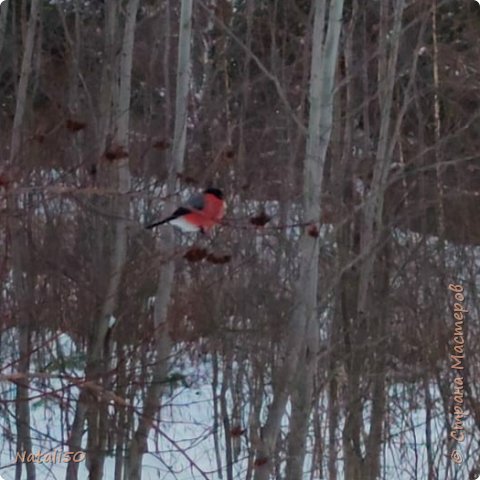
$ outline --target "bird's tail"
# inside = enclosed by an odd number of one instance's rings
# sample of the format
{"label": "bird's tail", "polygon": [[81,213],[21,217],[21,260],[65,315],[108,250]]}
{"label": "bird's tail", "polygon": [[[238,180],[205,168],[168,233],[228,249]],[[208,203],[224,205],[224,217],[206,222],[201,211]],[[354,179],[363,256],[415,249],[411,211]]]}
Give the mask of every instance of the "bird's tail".
{"label": "bird's tail", "polygon": [[152,229],[153,228],[164,224],[167,223],[173,219],[173,216],[171,216],[167,218],[166,219],[149,224],[144,228],[148,229]]}

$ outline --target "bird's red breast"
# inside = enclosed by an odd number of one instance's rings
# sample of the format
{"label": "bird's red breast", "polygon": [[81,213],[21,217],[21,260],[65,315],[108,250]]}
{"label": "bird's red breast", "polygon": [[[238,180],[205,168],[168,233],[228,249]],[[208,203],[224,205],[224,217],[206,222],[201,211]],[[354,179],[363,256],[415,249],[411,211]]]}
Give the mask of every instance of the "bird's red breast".
{"label": "bird's red breast", "polygon": [[216,225],[223,217],[225,213],[225,202],[221,199],[214,195],[209,193],[205,193],[203,199],[203,208],[200,210],[193,210],[189,213],[185,215],[183,219],[187,223],[205,231],[210,229]]}
{"label": "bird's red breast", "polygon": [[204,207],[202,213],[209,219],[217,223],[222,219],[225,213],[225,202],[221,199],[214,195],[209,193],[204,193]]}
{"label": "bird's red breast", "polygon": [[189,213],[182,217],[184,221],[190,224],[205,230],[209,229],[216,225],[218,222],[204,214],[203,212],[191,211],[193,212]]}

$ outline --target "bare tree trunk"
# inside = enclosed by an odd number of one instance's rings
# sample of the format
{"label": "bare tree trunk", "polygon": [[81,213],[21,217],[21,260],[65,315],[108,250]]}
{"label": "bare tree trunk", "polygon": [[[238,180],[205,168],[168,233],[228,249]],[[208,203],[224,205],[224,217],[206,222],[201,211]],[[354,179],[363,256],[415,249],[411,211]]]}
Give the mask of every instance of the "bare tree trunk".
{"label": "bare tree trunk", "polygon": [[[388,59],[383,67],[379,67],[380,73],[379,85],[381,85],[380,92],[381,118],[380,133],[376,155],[376,160],[370,194],[365,206],[364,223],[361,240],[361,252],[372,251],[375,245],[375,227],[380,228],[383,211],[384,193],[387,177],[389,170],[393,151],[389,147],[391,118],[398,52],[400,43],[402,16],[406,0],[397,0],[395,4],[393,32],[387,34],[390,38],[390,54],[380,55]],[[367,303],[368,286],[371,276],[375,255],[370,253],[364,263],[360,278],[358,312],[362,314],[366,311]],[[387,22],[387,18],[381,18],[381,25]],[[385,4],[381,4],[381,8],[385,8]]]}
{"label": "bare tree trunk", "polygon": [[[115,218],[115,223],[112,241],[114,242],[110,266],[110,274],[106,295],[99,318],[96,323],[96,330],[89,358],[92,377],[100,382],[100,376],[106,373],[109,369],[109,359],[104,357],[104,345],[109,326],[110,318],[114,315],[118,302],[120,283],[127,256],[129,203],[130,178],[129,159],[127,155],[112,164],[112,182],[118,193],[112,206],[112,212]],[[129,0],[126,9],[126,14],[119,68],[119,89],[118,100],[116,104],[113,128],[113,144],[124,151],[129,152],[129,131],[131,84],[131,76],[136,19],[139,4],[139,0]],[[88,464],[91,480],[102,478],[106,446],[107,420],[107,404],[102,402],[89,420],[88,443],[89,460]]]}
{"label": "bare tree trunk", "polygon": [[5,38],[7,21],[9,0],[6,0],[0,7],[0,55],[2,52],[3,46]]}
{"label": "bare tree trunk", "polygon": [[[115,161],[106,173],[112,188],[118,192],[111,202],[111,212],[115,222],[111,236],[112,246],[108,264],[107,285],[104,300],[97,319],[87,358],[86,377],[109,387],[103,375],[109,370],[109,359],[105,357],[104,345],[109,326],[109,320],[114,315],[118,303],[120,283],[127,257],[129,201],[130,180],[129,159],[128,155]],[[99,150],[103,150],[110,132],[113,132],[112,139],[116,146],[127,153],[129,148],[129,129],[131,86],[131,75],[136,18],[139,0],[129,0],[126,9],[126,18],[118,68],[112,54],[117,20],[115,2],[107,2],[106,50],[110,60],[105,67],[101,89],[101,104]],[[107,438],[107,404],[100,399],[96,400],[89,399],[86,393],[82,391],[78,402],[69,442],[72,450],[80,450],[85,418],[88,418],[87,466],[91,480],[102,478]],[[78,464],[70,462],[67,469],[67,480],[75,480],[78,474]],[[105,230],[100,227],[98,235],[103,235]],[[110,126],[113,107],[114,123]]]}
{"label": "bare tree trunk", "polygon": [[[320,203],[323,172],[326,154],[331,134],[333,105],[333,87],[341,25],[343,1],[331,1],[327,33],[324,46],[322,41],[325,21],[325,1],[316,0],[312,49],[309,122],[304,169],[304,189],[303,196],[305,215],[305,220],[317,229],[321,211]],[[305,231],[300,241],[300,276],[297,284],[296,303],[289,325],[289,339],[286,346],[285,355],[274,388],[274,396],[256,453],[257,463],[254,480],[267,480],[271,470],[274,451],[288,400],[303,352],[305,358],[315,356],[316,346],[304,342],[307,335],[318,330],[317,310],[319,246],[317,235],[312,235]],[[295,406],[298,412],[290,428],[292,441],[289,448],[292,457],[287,460],[287,478],[294,480],[302,478],[302,469],[305,452],[304,441],[295,447],[294,441],[305,438],[308,423],[301,419],[301,412],[308,417],[310,410],[313,375],[316,358],[311,358],[310,368],[306,378],[300,379],[296,386],[297,390]]]}
{"label": "bare tree trunk", "polygon": [[[327,413],[328,425],[328,457],[327,468],[329,480],[336,480],[338,475],[338,453],[337,430],[339,426],[340,408],[344,378],[343,360],[349,352],[348,340],[343,346],[343,340],[348,339],[349,332],[346,326],[352,314],[348,310],[350,305],[354,304],[354,298],[347,304],[345,299],[351,297],[345,291],[351,283],[352,272],[344,272],[341,277],[335,295],[334,314],[330,324],[329,341],[330,351],[329,362],[328,407]],[[352,156],[353,148],[353,134],[354,126],[353,117],[347,115],[344,121],[343,136],[340,129],[336,129],[339,138],[334,143],[343,146],[339,161],[331,171],[332,194],[340,200],[341,209],[352,204],[352,190],[351,186],[355,160]],[[354,82],[355,60],[355,27],[358,20],[358,2],[354,0],[352,7],[351,18],[346,32],[343,53],[345,60],[345,72],[344,77],[351,80],[347,82],[344,103],[342,107],[342,97],[338,96],[339,104],[336,109],[336,117],[333,124],[341,123],[340,115],[342,111],[352,112],[362,103],[356,94],[359,87]],[[351,248],[351,231],[353,222],[346,222],[338,228],[336,235],[337,250],[336,267],[337,271],[341,271],[349,263]]]}
{"label": "bare tree trunk", "polygon": [[[29,271],[32,263],[25,253],[30,251],[28,244],[28,238],[25,232],[26,227],[20,225],[19,219],[13,219],[14,215],[9,215],[12,219],[10,223],[11,230],[12,246],[13,279],[18,313],[18,347],[19,353],[18,372],[28,374],[30,363],[30,356],[32,352],[31,337],[31,328],[33,305],[34,286],[32,282],[33,275]],[[32,443],[30,431],[29,381],[27,377],[17,382],[16,389],[17,393],[15,402],[16,412],[17,444],[17,452],[32,453]],[[25,466],[28,480],[35,480],[36,475],[34,462],[27,462]],[[16,463],[16,480],[20,480],[22,476],[22,463]]]}
{"label": "bare tree trunk", "polygon": [[[32,453],[32,443],[30,433],[30,416],[29,393],[29,381],[26,379],[17,381],[17,390],[15,406],[16,410],[17,446],[17,451],[20,452]],[[19,333],[19,355],[18,372],[27,374],[30,366],[31,345],[30,324],[30,320],[29,315],[24,315],[18,327]],[[33,462],[27,462],[25,466],[27,473],[27,480],[35,480],[36,476],[35,466]],[[16,469],[16,480],[21,480],[22,464],[17,462]],[[15,288],[18,295],[22,295],[21,291],[18,290],[19,286],[18,281],[15,281]]]}
{"label": "bare tree trunk", "polygon": [[[375,326],[376,320],[369,311],[369,305],[371,282],[377,255],[375,248],[378,244],[382,233],[382,222],[385,188],[393,152],[390,144],[391,132],[391,117],[398,53],[400,42],[402,17],[405,4],[404,0],[396,0],[394,10],[393,28],[389,27],[388,3],[380,3],[380,26],[381,38],[390,39],[380,48],[378,65],[379,101],[381,113],[380,130],[371,188],[366,203],[362,220],[360,243],[360,252],[365,258],[361,266],[358,281],[358,291],[356,311],[356,326],[354,330],[359,333],[372,332],[377,343],[382,334]],[[372,423],[367,441],[367,450],[364,457],[361,447],[362,440],[363,408],[361,396],[361,363],[366,351],[367,336],[357,335],[355,348],[351,349],[347,364],[348,379],[347,400],[347,409],[348,413],[343,434],[346,479],[359,480],[366,478],[377,478],[380,474],[379,453],[380,455],[382,421],[385,399],[382,351],[372,362],[377,373],[373,391],[376,396],[374,400],[375,418]]]}
{"label": "bare tree trunk", "polygon": [[[432,10],[432,28],[433,50],[433,69],[434,91],[434,112],[435,126],[434,130],[435,138],[435,150],[436,181],[438,200],[438,235],[443,243],[445,234],[445,223],[444,200],[445,195],[443,182],[442,159],[440,147],[441,130],[441,122],[439,90],[438,46],[437,19],[437,1],[434,0]],[[442,250],[442,258],[444,253]],[[444,258],[441,259],[444,263]]]}
{"label": "bare tree trunk", "polygon": [[[387,395],[385,383],[386,381],[386,346],[385,341],[388,330],[388,322],[387,324],[388,312],[383,302],[376,308],[372,308],[371,328],[374,333],[373,336],[376,347],[371,357],[372,367],[374,373],[372,383],[372,401],[370,427],[366,441],[366,451],[364,467],[362,478],[367,478],[376,479],[381,477],[381,462],[380,458],[383,434],[383,428]],[[383,251],[383,256],[379,261],[374,275],[375,283],[375,287],[378,292],[377,298],[388,298],[389,290],[389,273],[391,270],[389,263],[389,253],[386,246]]]}
{"label": "bare tree trunk", "polygon": [[303,467],[306,450],[306,440],[310,418],[312,403],[314,374],[316,370],[316,360],[318,348],[318,332],[312,332],[313,336],[307,339],[308,345],[302,350],[301,355],[303,362],[302,367],[299,371],[294,387],[291,400],[291,406],[292,410],[289,427],[286,478],[302,480],[303,476]]}
{"label": "bare tree trunk", "polygon": [[[102,70],[102,75],[100,84],[99,115],[98,127],[96,131],[97,137],[97,152],[99,157],[103,154],[109,133],[112,129],[111,125],[112,117],[112,102],[117,74],[117,65],[114,52],[116,47],[115,41],[118,19],[118,3],[112,0],[106,0],[105,5],[105,44],[104,48],[105,60]],[[89,435],[92,442],[97,435],[97,405],[88,406],[92,399],[86,392],[82,390],[76,408],[75,416],[70,434],[69,443],[71,451],[80,450],[85,418],[89,411],[90,422]],[[98,351],[102,344],[105,333],[99,332],[100,326],[104,329],[104,321],[99,325],[95,324],[96,333],[92,335],[92,342],[89,348],[89,359],[86,371],[86,376],[93,376],[96,368],[98,369],[97,361],[100,355]],[[97,217],[92,220],[100,244],[104,238],[108,238],[102,219]],[[78,464],[70,461],[67,468],[67,480],[75,480],[77,476]],[[114,274],[108,277],[108,273],[115,262],[111,261],[110,265],[107,265],[107,276],[109,280],[109,291],[111,288],[113,279],[117,280],[118,276]],[[111,171],[107,172],[106,178],[113,182]],[[105,311],[107,301],[105,300],[101,310]],[[107,302],[116,301],[111,297]],[[116,248],[114,244],[112,251]],[[105,298],[109,298],[106,293]],[[101,338],[97,337],[99,333]]]}
{"label": "bare tree trunk", "polygon": [[[76,452],[81,450],[81,444],[84,431],[83,428],[87,411],[87,396],[84,391],[81,391],[76,406],[74,420],[73,420],[70,434],[68,442],[70,450]],[[78,462],[69,462],[67,468],[65,479],[68,480],[77,480],[78,476]]]}
{"label": "bare tree trunk", "polygon": [[[105,148],[111,127],[112,116],[112,100],[114,96],[117,64],[115,56],[116,45],[115,41],[118,21],[118,3],[114,0],[107,0],[105,4],[105,40],[104,51],[106,59],[103,66],[100,85],[99,118],[96,131],[97,139],[97,154],[100,158]],[[84,424],[86,416],[90,413],[91,424],[90,439],[96,437],[96,406],[88,407],[92,399],[85,390],[81,390],[69,438],[69,446],[71,451],[77,451],[81,449],[81,444],[84,431]],[[102,219],[95,217],[92,221],[94,225],[94,229],[98,234],[99,251],[101,250],[100,246],[106,231]],[[94,350],[99,348],[92,345],[96,337],[96,333],[89,348],[89,363],[86,369],[86,375],[93,375],[93,370],[97,367],[94,359],[97,354],[92,354]],[[68,462],[66,480],[76,480],[78,475],[78,462]],[[97,344],[102,345],[97,340]]]}
{"label": "bare tree trunk", "polygon": [[[125,456],[124,453],[128,437],[127,422],[127,409],[126,405],[117,405],[116,409],[115,422],[116,426],[114,434],[115,440],[115,463],[114,480],[122,480],[125,460]],[[118,365],[117,370],[117,376],[116,395],[120,398],[127,399],[127,377],[125,365],[125,353],[123,349],[123,345],[116,344],[116,353]]]}
{"label": "bare tree trunk", "polygon": [[426,417],[425,422],[425,438],[427,458],[428,474],[428,480],[434,480],[437,476],[435,469],[434,456],[434,452],[432,446],[432,409],[433,405],[430,388],[429,381],[427,374],[425,374],[424,383],[425,407],[425,413]]}
{"label": "bare tree trunk", "polygon": [[[216,462],[217,474],[219,479],[223,480],[222,467],[222,461],[220,452],[219,423],[220,414],[219,409],[218,383],[219,377],[218,353],[214,352],[212,356],[212,376],[213,374],[212,383],[213,405],[213,422],[212,433],[214,441],[214,445]],[[226,448],[227,452],[227,459],[228,457],[228,450],[230,439],[227,438]],[[222,382],[222,395],[224,389],[225,381]]]}
{"label": "bare tree trunk", "polygon": [[22,131],[27,98],[27,91],[32,69],[32,60],[36,28],[39,12],[39,0],[32,0],[30,10],[30,16],[21,67],[20,78],[18,85],[16,105],[10,151],[10,162],[12,163],[16,161],[21,149],[22,139]]}
{"label": "bare tree trunk", "polygon": [[[21,207],[17,198],[8,197],[8,223],[11,237],[13,278],[17,308],[19,313],[18,324],[18,331],[19,355],[18,368],[20,373],[28,373],[30,362],[31,349],[30,326],[33,292],[33,285],[27,281],[27,266],[24,254],[29,251],[24,227],[20,224],[21,212]],[[11,165],[21,164],[21,156],[24,122],[27,99],[27,91],[31,75],[33,51],[39,12],[39,0],[32,0],[22,60],[21,70],[17,93],[15,113],[11,140],[9,161]],[[18,452],[32,453],[32,444],[30,430],[29,381],[27,377],[17,383],[16,408],[16,421],[18,440]],[[27,480],[35,480],[36,475],[34,462],[26,463]],[[20,480],[22,471],[22,464],[18,463],[16,470],[16,480]],[[2,6],[2,16],[6,15],[7,7]],[[2,19],[2,29],[4,24]]]}
{"label": "bare tree trunk", "polygon": [[[153,424],[155,416],[161,404],[161,399],[169,368],[171,351],[173,343],[168,328],[167,317],[173,285],[175,270],[174,258],[161,269],[155,300],[154,316],[156,359],[152,381],[148,389],[137,429],[134,434],[128,449],[128,460],[125,472],[125,480],[140,480],[143,455],[147,449],[147,438]],[[178,176],[183,170],[186,142],[189,88],[191,76],[190,59],[192,32],[192,14],[193,0],[182,0],[181,7],[176,89],[174,139],[171,151],[167,189],[169,196],[174,193]],[[174,233],[169,229],[165,233],[164,243],[166,252],[172,252],[174,248]]]}
{"label": "bare tree trunk", "polygon": [[169,172],[169,190],[173,192],[177,181],[178,175],[182,173],[184,166],[184,158],[186,147],[186,140],[189,90],[191,79],[191,67],[190,63],[192,34],[192,12],[193,4],[192,0],[182,0],[181,6],[180,23],[180,31],[178,51],[178,57],[176,87],[175,112],[174,141],[172,146],[170,167]]}
{"label": "bare tree trunk", "polygon": [[115,86],[118,66],[117,57],[117,37],[119,9],[119,3],[114,0],[107,0],[105,3],[105,41],[104,50],[106,59],[102,71],[102,75],[100,83],[99,116],[100,119],[97,130],[98,155],[101,156],[105,148],[111,128],[112,116],[116,113],[112,107],[113,100],[115,97]]}
{"label": "bare tree trunk", "polygon": [[[343,3],[331,0],[330,6],[328,27],[324,49],[320,48],[324,27],[324,3],[321,10],[317,5],[315,14],[311,71],[309,135],[307,142],[307,160],[310,154],[312,159],[319,152],[318,164],[322,166],[321,170],[312,171],[310,174],[318,175],[315,181],[320,183],[314,187],[321,193],[321,183],[323,175],[323,169],[332,126],[333,104],[333,89],[336,67],[336,63],[341,26]],[[316,314],[317,308],[318,283],[318,249],[312,261],[317,265],[315,286],[317,290],[310,292],[305,342],[305,347],[301,353],[302,367],[298,372],[292,398],[292,414],[290,425],[286,474],[287,478],[301,480],[303,476],[303,465],[306,452],[305,448],[313,397],[314,380],[316,373],[319,339],[319,322]],[[312,209],[315,215],[319,214],[320,208],[320,197],[312,198]],[[318,108],[320,118],[313,116],[312,111]],[[323,76],[319,78],[314,78],[315,72],[322,72]],[[315,104],[315,100],[320,103]]]}

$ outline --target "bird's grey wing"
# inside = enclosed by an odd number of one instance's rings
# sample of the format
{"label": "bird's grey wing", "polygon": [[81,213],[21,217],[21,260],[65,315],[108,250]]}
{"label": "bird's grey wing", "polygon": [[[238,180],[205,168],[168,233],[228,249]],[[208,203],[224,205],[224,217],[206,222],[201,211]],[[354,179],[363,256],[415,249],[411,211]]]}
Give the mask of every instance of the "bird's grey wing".
{"label": "bird's grey wing", "polygon": [[202,210],[204,207],[204,198],[203,194],[199,193],[200,194],[195,194],[190,197],[187,203],[188,206],[196,210]]}

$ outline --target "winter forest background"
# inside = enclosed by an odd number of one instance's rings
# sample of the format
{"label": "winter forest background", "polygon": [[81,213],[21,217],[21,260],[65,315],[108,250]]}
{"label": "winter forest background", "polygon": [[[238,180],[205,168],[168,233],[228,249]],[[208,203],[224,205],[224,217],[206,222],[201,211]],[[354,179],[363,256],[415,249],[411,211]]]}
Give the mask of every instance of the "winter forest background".
{"label": "winter forest background", "polygon": [[[479,140],[480,122],[480,6],[471,0],[6,0],[0,8],[0,476],[9,479],[165,479],[286,480],[469,479],[480,469],[480,352],[479,348],[480,184]],[[167,225],[151,232],[143,224],[168,213],[185,198],[209,186],[222,188],[229,206],[225,220],[210,236],[180,234]],[[448,284],[462,285],[465,297],[463,397],[465,440],[457,445],[464,461],[458,465],[451,461],[455,371],[451,368],[454,343],[453,293]],[[86,452],[84,463],[14,463],[16,452],[48,453],[57,450]]]}

